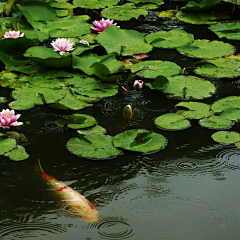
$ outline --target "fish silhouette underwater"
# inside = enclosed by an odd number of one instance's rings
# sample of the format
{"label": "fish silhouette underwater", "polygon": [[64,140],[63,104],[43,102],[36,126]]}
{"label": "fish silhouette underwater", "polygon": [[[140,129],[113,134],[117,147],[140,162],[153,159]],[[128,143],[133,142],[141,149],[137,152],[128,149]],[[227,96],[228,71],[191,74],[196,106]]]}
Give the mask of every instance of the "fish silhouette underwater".
{"label": "fish silhouette underwater", "polygon": [[83,220],[91,223],[94,222],[99,221],[99,216],[98,212],[94,206],[94,205],[89,202],[85,197],[70,187],[59,181],[53,177],[45,173],[39,161],[39,169],[40,173],[45,181],[51,186],[52,190],[56,192],[61,202],[71,208],[71,212],[72,210],[76,215],[80,216]]}

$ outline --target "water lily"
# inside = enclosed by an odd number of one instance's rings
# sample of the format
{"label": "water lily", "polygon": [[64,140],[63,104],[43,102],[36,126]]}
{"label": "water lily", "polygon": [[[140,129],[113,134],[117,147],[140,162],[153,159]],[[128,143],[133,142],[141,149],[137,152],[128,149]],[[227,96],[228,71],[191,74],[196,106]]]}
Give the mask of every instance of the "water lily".
{"label": "water lily", "polygon": [[25,36],[24,35],[24,33],[20,34],[20,31],[16,31],[12,30],[14,31],[5,32],[4,36],[2,37],[5,38],[12,38],[16,39],[17,38]]}
{"label": "water lily", "polygon": [[133,109],[131,105],[126,105],[123,110],[123,114],[124,118],[129,119],[130,120],[133,116]]}
{"label": "water lily", "polygon": [[59,50],[59,54],[62,55],[66,52],[74,50],[73,45],[74,47],[74,43],[71,43],[70,40],[65,39],[67,38],[57,38],[56,40],[51,43],[51,45],[52,45],[54,49],[53,50],[58,52]]}
{"label": "water lily", "polygon": [[23,124],[22,122],[17,122],[17,120],[21,115],[19,114],[15,115],[15,111],[13,110],[10,111],[9,109],[3,109],[1,113],[0,111],[0,127],[7,128],[9,128],[11,126],[19,126]]}
{"label": "water lily", "polygon": [[89,46],[89,43],[88,42],[84,40],[80,40],[80,43],[85,44]]}
{"label": "water lily", "polygon": [[[98,21],[94,21],[93,23],[95,26],[96,27],[91,27],[92,29],[98,31],[99,33],[104,31],[108,26],[112,25],[116,25],[118,23],[113,24],[113,21],[115,20],[111,20],[109,19],[105,20],[103,17],[102,20]],[[117,27],[119,27],[118,25]]]}
{"label": "water lily", "polygon": [[142,89],[143,85],[144,82],[141,80],[135,80],[134,85],[133,83],[133,87],[137,88],[138,89]]}

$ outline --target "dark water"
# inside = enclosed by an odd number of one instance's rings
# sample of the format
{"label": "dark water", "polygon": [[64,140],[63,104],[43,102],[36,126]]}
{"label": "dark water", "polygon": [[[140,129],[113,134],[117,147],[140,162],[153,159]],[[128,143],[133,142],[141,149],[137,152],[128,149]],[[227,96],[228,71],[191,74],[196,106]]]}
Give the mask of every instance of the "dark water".
{"label": "dark water", "polygon": [[[42,106],[26,111],[22,111],[21,122],[30,121],[30,124],[17,128],[17,131],[24,133],[28,138],[30,145],[25,148],[30,155],[28,160],[21,162],[14,162],[4,157],[0,157],[0,239],[9,240],[25,239],[30,240],[65,239],[82,240],[94,240],[103,239],[115,240],[125,239],[136,240],[145,239],[154,240],[158,239],[177,240],[236,240],[240,239],[240,206],[239,202],[240,192],[240,150],[232,145],[225,145],[214,142],[210,137],[215,131],[200,127],[197,120],[191,120],[191,128],[183,131],[174,132],[158,129],[154,124],[154,119],[160,115],[174,110],[174,105],[179,101],[167,99],[158,92],[154,92],[145,88],[141,93],[136,91],[126,82],[127,72],[120,84],[132,91],[126,92],[119,87],[119,93],[115,96],[103,99],[92,107],[77,112],[89,114],[95,117],[100,125],[106,128],[108,134],[113,136],[130,128],[122,116],[122,110],[125,105],[132,104],[135,113],[130,127],[134,129],[141,128],[155,131],[164,135],[169,140],[166,148],[161,151],[151,154],[143,154],[128,152],[114,159],[106,161],[91,161],[71,155],[66,149],[65,144],[70,138],[78,136],[75,130],[64,131],[53,122],[62,115],[76,113],[75,111],[66,111],[53,109],[47,106]],[[68,185],[89,199],[97,208],[101,217],[101,221],[91,224],[83,221],[74,215],[72,211],[60,203],[46,185],[42,181],[36,168],[39,158],[45,172]],[[132,21],[132,28],[145,33],[178,28],[194,33],[196,39],[217,39],[217,37],[204,26],[195,26],[177,21],[155,19],[151,13],[146,21]],[[149,60],[155,59],[172,61],[190,71],[196,60],[180,55],[175,49],[154,49],[149,55]],[[202,101],[211,104],[220,98],[231,95],[240,95],[240,82],[237,78],[232,81],[210,79],[217,86],[217,92],[213,97]],[[10,89],[0,88],[0,94],[10,99]],[[240,46],[239,41],[226,41],[236,46],[236,53],[240,54]],[[234,125],[231,130],[239,132],[239,125]],[[131,28],[125,23],[120,23],[122,28]],[[2,104],[1,108],[6,108],[8,104]]]}

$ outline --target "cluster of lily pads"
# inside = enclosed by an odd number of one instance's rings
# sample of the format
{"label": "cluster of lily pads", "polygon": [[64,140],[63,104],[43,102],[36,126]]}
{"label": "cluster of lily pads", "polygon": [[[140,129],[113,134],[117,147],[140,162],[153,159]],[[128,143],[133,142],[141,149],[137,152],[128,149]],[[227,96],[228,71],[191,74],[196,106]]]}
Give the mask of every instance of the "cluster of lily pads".
{"label": "cluster of lily pads", "polygon": [[[155,11],[159,18],[170,18],[174,21],[180,20],[193,24],[210,24],[209,29],[215,33],[220,38],[239,39],[240,22],[231,20],[229,15],[217,14],[216,8],[225,2],[240,5],[240,1],[230,0],[213,0],[189,1],[171,0],[183,4],[179,10],[160,11],[162,5],[170,0],[131,0],[127,3],[122,4],[117,0],[103,0],[93,1],[74,0],[70,2],[66,0],[9,0],[0,3],[0,13],[5,14],[0,20],[0,61],[4,64],[5,70],[0,73],[0,84],[4,87],[13,88],[12,96],[15,100],[8,104],[11,109],[20,110],[26,110],[39,105],[47,104],[53,108],[79,110],[88,107],[106,97],[112,96],[118,93],[118,81],[122,78],[122,73],[131,72],[131,81],[135,81],[133,86],[141,89],[143,85],[164,95],[169,98],[180,100],[201,100],[212,96],[216,91],[216,86],[205,77],[218,78],[235,78],[240,76],[240,55],[234,55],[235,49],[233,45],[220,41],[212,41],[204,39],[195,39],[194,35],[183,30],[177,29],[166,31],[156,31],[145,36],[136,30],[121,29],[115,21],[124,21],[141,16],[148,16],[148,10]],[[163,148],[167,142],[166,138],[159,134],[144,129],[132,130],[121,133],[114,137],[103,135],[104,131],[97,125],[93,129],[79,130],[80,137],[68,141],[67,146],[70,152],[83,157],[100,159],[112,157],[123,152],[119,148],[133,151],[150,152]],[[211,106],[203,103],[193,102],[180,102],[175,106],[183,108],[176,112],[162,115],[155,119],[155,124],[162,129],[175,130],[181,130],[190,126],[188,119],[198,119],[201,126],[213,129],[227,129],[240,120],[239,114],[240,110],[239,98],[233,96],[218,101]],[[147,60],[147,53],[155,48],[175,49],[181,54],[188,57],[200,59],[193,70],[196,76],[186,75],[184,70],[174,62],[155,60]],[[58,124],[62,127],[66,121],[69,128],[74,125],[78,125],[76,129],[83,128],[75,123],[79,121],[87,128],[91,127],[97,123],[89,116],[76,115],[66,116]],[[101,10],[101,20],[91,22],[88,15],[75,16],[75,8]],[[99,47],[106,55],[99,55],[94,52]],[[226,106],[220,111],[218,105]],[[213,139],[219,142],[216,138],[214,134]],[[85,125],[90,121],[92,125]]]}

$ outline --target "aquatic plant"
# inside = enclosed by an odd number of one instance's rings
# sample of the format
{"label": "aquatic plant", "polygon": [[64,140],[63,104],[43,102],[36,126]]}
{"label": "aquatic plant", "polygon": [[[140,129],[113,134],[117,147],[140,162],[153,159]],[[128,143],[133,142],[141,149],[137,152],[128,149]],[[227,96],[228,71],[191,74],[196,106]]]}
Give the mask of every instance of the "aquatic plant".
{"label": "aquatic plant", "polygon": [[74,50],[73,45],[74,47],[74,43],[71,43],[70,40],[68,40],[64,38],[59,38],[57,39],[50,44],[52,45],[54,49],[53,50],[58,52],[59,50],[59,54],[62,55],[66,52],[68,51],[72,51]]}
{"label": "aquatic plant", "polygon": [[98,21],[94,21],[93,23],[95,26],[96,27],[91,27],[92,29],[99,32],[99,33],[104,31],[108,26],[112,25],[116,25],[118,23],[113,24],[113,21],[115,20],[111,20],[109,19],[105,20],[103,17],[102,20]]}
{"label": "aquatic plant", "polygon": [[10,111],[9,109],[3,109],[1,113],[0,111],[0,127],[7,128],[9,128],[11,126],[19,126],[23,124],[22,122],[17,122],[17,120],[21,115],[19,114],[15,115],[15,111],[13,110]]}
{"label": "aquatic plant", "polygon": [[137,88],[138,89],[142,89],[144,82],[141,80],[135,80],[134,85],[133,83],[133,87]]}
{"label": "aquatic plant", "polygon": [[123,114],[124,118],[129,119],[131,119],[132,118],[134,114],[133,113],[133,109],[131,105],[126,105],[123,110]]}
{"label": "aquatic plant", "polygon": [[16,39],[17,38],[25,36],[24,35],[24,33],[20,34],[20,31],[16,31],[12,30],[14,31],[5,32],[4,36],[2,37],[5,38],[12,38]]}
{"label": "aquatic plant", "polygon": [[85,44],[89,46],[89,43],[88,42],[84,40],[80,40],[80,43]]}

